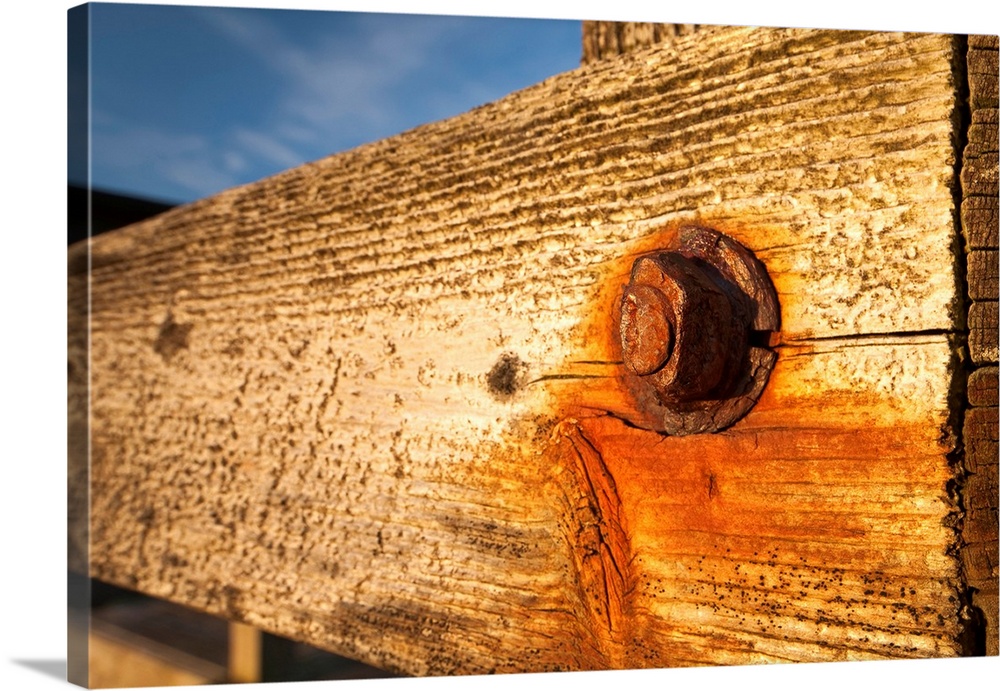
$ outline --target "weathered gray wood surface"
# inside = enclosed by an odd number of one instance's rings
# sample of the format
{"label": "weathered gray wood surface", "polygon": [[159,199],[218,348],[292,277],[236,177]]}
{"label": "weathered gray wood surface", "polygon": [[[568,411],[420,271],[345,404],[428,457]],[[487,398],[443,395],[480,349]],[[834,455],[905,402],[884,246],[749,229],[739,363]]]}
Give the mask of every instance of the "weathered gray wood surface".
{"label": "weathered gray wood surface", "polygon": [[[962,371],[956,352],[965,320],[954,196],[955,39],[946,36],[726,29],[596,62],[475,111],[239,188],[73,249],[70,280],[84,284],[86,251],[92,252],[92,573],[100,578],[278,632],[396,671],[416,674],[935,656],[965,653],[968,597],[958,558],[960,512],[948,491],[962,471],[951,462],[959,440],[949,400]],[[779,359],[764,396],[747,418],[722,434],[670,439],[624,425],[619,416],[633,403],[621,388],[611,313],[634,257],[667,241],[681,224],[694,221],[726,231],[765,263],[780,295],[782,328],[770,339]],[[88,306],[78,299],[70,307],[80,327]]]}

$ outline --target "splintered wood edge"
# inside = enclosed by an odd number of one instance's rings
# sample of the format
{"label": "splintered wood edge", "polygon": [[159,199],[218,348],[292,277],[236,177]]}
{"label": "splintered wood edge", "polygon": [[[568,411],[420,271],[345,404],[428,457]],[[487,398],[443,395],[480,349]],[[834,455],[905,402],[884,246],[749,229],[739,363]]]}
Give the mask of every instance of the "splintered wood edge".
{"label": "splintered wood edge", "polygon": [[[86,282],[87,250],[93,251],[93,396],[93,572],[100,577],[410,674],[951,655],[963,652],[961,609],[947,455],[955,448],[947,403],[954,371],[954,264],[951,42],[947,37],[734,29],[600,62],[473,112],[206,199],[71,252],[77,282]],[[606,317],[634,256],[662,244],[685,222],[699,222],[732,235],[767,264],[783,309],[776,370],[757,407],[728,433],[680,440],[629,428],[616,413],[631,403],[614,382],[615,355]],[[71,318],[86,319],[88,304],[71,290]],[[749,114],[784,124],[777,135],[755,126]],[[860,101],[844,103],[848,86]]]}
{"label": "splintered wood edge", "polygon": [[961,221],[965,241],[967,262],[969,351],[974,370],[969,374],[963,435],[965,475],[962,497],[964,512],[962,562],[973,605],[980,613],[983,636],[982,649],[987,655],[998,655],[998,573],[998,427],[1000,423],[997,406],[998,312],[998,162],[998,98],[997,94],[998,36],[970,36],[968,40],[967,63],[970,114],[960,179],[962,188]]}

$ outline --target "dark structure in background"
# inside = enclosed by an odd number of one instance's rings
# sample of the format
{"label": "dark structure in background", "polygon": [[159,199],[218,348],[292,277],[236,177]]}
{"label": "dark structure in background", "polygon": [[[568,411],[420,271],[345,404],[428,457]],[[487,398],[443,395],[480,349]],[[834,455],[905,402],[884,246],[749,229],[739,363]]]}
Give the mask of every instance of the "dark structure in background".
{"label": "dark structure in background", "polygon": [[[92,234],[96,235],[146,219],[173,208],[174,204],[126,196],[98,190],[90,190]],[[68,244],[73,244],[88,237],[87,221],[88,217],[88,190],[82,186],[68,185]]]}

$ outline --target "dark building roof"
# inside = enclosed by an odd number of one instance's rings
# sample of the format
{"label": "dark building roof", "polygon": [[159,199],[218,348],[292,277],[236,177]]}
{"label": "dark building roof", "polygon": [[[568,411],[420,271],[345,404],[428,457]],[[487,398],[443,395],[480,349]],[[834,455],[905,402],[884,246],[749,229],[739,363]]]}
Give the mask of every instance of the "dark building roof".
{"label": "dark building roof", "polygon": [[[143,220],[173,208],[173,204],[128,196],[92,189],[90,193],[91,209],[91,234],[95,235]],[[68,185],[68,244],[72,244],[88,237],[88,190],[84,187]]]}

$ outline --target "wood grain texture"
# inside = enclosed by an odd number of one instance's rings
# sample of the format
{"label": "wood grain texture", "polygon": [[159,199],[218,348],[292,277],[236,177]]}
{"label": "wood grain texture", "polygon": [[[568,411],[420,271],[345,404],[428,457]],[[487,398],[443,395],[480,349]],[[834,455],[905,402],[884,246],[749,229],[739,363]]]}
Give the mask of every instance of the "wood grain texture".
{"label": "wood grain texture", "polygon": [[998,62],[998,42],[996,36],[970,36],[968,40],[967,67],[971,124],[967,134],[968,143],[963,154],[962,195],[962,224],[968,249],[997,249],[998,204],[997,171],[997,106],[998,98],[997,84]]}
{"label": "wood grain texture", "polygon": [[1000,291],[998,287],[998,273],[1000,273],[1000,263],[997,249],[972,250],[967,254],[968,270],[969,295],[972,300],[996,300]]}
{"label": "wood grain texture", "polygon": [[963,433],[968,477],[964,486],[965,508],[963,527],[964,547],[962,551],[963,563],[969,586],[974,588],[973,603],[981,612],[985,622],[984,641],[986,654],[997,655],[998,607],[997,582],[999,576],[997,538],[998,508],[998,459],[1000,455],[998,444],[998,427],[1000,423],[997,405],[971,408],[967,411]]}
{"label": "wood grain texture", "polygon": [[[67,522],[68,568],[79,574],[87,574],[89,570],[89,441],[90,437],[89,380],[89,322],[88,311],[90,282],[86,279],[88,268],[86,255],[81,258],[78,245],[75,255],[77,259],[71,259],[69,265],[67,325],[68,384],[67,419]],[[79,640],[84,643],[85,654],[87,636],[83,635]],[[87,683],[85,677],[75,680]],[[69,256],[74,256],[72,248]]]}
{"label": "wood grain texture", "polygon": [[969,347],[973,362],[978,365],[998,362],[998,351],[997,258],[998,178],[1000,171],[998,163],[998,112],[996,84],[998,64],[997,36],[969,38],[968,66],[971,118],[962,163],[961,182],[963,197],[963,211],[968,203],[968,212],[962,215],[968,229],[964,232],[971,250],[968,259],[968,279],[970,298],[976,302],[969,309]]}
{"label": "wood grain texture", "polygon": [[968,316],[969,330],[969,346],[972,362],[977,365],[989,364],[998,362],[998,307],[998,300],[974,302],[970,307]]}
{"label": "wood grain texture", "polygon": [[972,122],[968,131],[968,144],[966,145],[962,171],[962,185],[967,194],[973,196],[996,197],[998,189],[997,160],[998,150],[998,112],[995,107],[991,109],[980,108],[972,111]]}
{"label": "wood grain texture", "polygon": [[963,437],[967,476],[960,496],[964,509],[962,559],[965,578],[972,589],[972,604],[979,610],[983,625],[983,649],[990,655],[1000,654],[998,643],[998,534],[997,493],[998,454],[997,367],[981,365],[998,362],[998,261],[997,240],[998,199],[997,91],[998,45],[997,36],[969,36],[967,50],[970,120],[962,162],[961,185],[963,198],[961,217],[966,245],[968,297],[969,350],[973,365],[981,366],[970,373],[967,385],[968,408],[965,414]]}
{"label": "wood grain texture", "polygon": [[672,41],[677,37],[691,34],[700,29],[698,25],[690,24],[675,24],[640,22],[584,21],[582,26],[583,42],[582,64],[586,64]]}
{"label": "wood grain texture", "polygon": [[969,377],[967,392],[969,405],[975,407],[995,407],[999,404],[998,397],[998,367],[981,367],[971,373]]}
{"label": "wood grain texture", "polygon": [[967,243],[967,248],[971,250],[980,249],[995,249],[998,245],[998,227],[999,221],[997,199],[988,197],[977,197],[973,196],[963,198],[961,210],[962,223]]}
{"label": "wood grain texture", "polygon": [[998,37],[994,35],[970,35],[968,39],[968,49],[967,68],[970,91],[970,108],[975,109],[996,109],[997,105],[998,83]]}
{"label": "wood grain texture", "polygon": [[[939,656],[963,654],[968,611],[960,564],[951,400],[963,314],[956,261],[953,39],[944,36],[729,29],[593,63],[482,108],[204,200],[76,248],[70,261],[82,283],[87,250],[92,253],[92,572],[94,576],[290,636],[397,672],[425,674]],[[674,438],[634,429],[620,418],[633,403],[623,388],[611,314],[635,256],[664,244],[686,222],[699,222],[732,235],[765,262],[780,296],[782,328],[770,339],[779,356],[764,396],[748,417],[723,434]]]}

